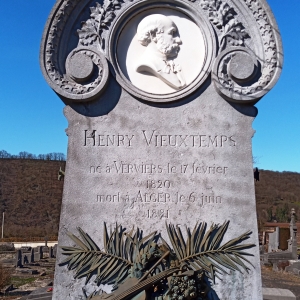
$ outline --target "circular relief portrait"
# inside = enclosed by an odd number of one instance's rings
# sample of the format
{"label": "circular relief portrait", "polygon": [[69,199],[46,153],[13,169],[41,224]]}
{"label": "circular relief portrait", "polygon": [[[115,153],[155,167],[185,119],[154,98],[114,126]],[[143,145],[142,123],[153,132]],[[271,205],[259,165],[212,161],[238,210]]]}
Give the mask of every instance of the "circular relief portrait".
{"label": "circular relief portrait", "polygon": [[187,88],[193,83],[200,80],[199,76],[202,71],[205,64],[206,56],[206,49],[205,40],[202,32],[195,22],[182,12],[170,9],[160,9],[150,9],[142,12],[135,16],[127,22],[120,34],[117,45],[117,61],[120,69],[126,79],[134,86],[142,91],[154,95],[168,95],[182,91]]}

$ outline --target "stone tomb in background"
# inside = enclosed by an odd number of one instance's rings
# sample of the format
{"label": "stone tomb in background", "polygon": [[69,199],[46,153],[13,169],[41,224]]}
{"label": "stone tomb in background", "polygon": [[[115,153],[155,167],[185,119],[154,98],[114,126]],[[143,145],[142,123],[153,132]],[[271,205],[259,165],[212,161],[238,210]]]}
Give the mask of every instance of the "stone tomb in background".
{"label": "stone tomb in background", "polygon": [[[254,105],[276,84],[282,65],[282,53],[281,42],[275,20],[266,2],[245,0],[235,1],[180,0],[160,1],[107,1],[99,3],[83,0],[57,0],[46,25],[41,47],[41,67],[47,82],[66,104],[64,113],[69,123],[67,133],[69,139],[59,237],[59,242],[53,299],[85,299],[84,294],[92,299],[104,299],[97,294],[103,290],[110,293],[113,284],[119,286],[113,294],[119,299],[138,295],[161,299],[166,296],[175,299],[195,299],[200,296],[209,299],[262,299],[260,268],[252,161],[252,123],[258,112]],[[183,288],[176,292],[178,284]]]}

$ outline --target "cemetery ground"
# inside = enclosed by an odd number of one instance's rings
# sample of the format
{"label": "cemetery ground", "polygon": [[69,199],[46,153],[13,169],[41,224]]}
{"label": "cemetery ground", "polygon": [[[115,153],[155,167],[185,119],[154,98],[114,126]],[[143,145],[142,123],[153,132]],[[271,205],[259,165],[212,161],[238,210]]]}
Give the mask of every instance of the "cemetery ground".
{"label": "cemetery ground", "polygon": [[[0,299],[15,300],[19,299],[21,300],[26,299],[31,292],[42,287],[46,287],[53,282],[54,269],[55,263],[55,258],[45,258],[38,263],[23,268],[23,271],[36,270],[38,274],[31,274],[21,273],[22,269],[16,268],[13,263],[14,259],[14,255],[8,254],[0,254],[0,261],[4,267],[4,271],[11,274],[11,280],[10,282],[14,287],[13,291],[5,294],[1,292],[0,295]],[[300,300],[300,277],[283,271],[273,271],[271,267],[261,266],[262,274],[262,283],[263,287],[273,288],[288,289],[294,293],[298,300]],[[50,285],[48,289],[52,289]]]}
{"label": "cemetery ground", "polygon": [[272,288],[287,289],[293,292],[294,294],[297,298],[297,300],[300,300],[300,276],[295,275],[288,273],[284,271],[274,271],[273,272],[272,267],[261,266],[262,276],[262,286],[265,287]]}
{"label": "cemetery ground", "polygon": [[[0,285],[1,283],[1,279],[9,274],[9,281],[5,283],[5,287],[1,289],[0,295],[0,299],[27,299],[27,297],[31,292],[43,287],[50,287],[45,289],[51,291],[54,274],[55,264],[55,258],[50,258],[46,256],[38,262],[26,265],[21,268],[15,268],[15,252],[7,252],[5,253],[0,253],[0,263],[2,267],[0,267]],[[5,292],[5,289],[12,289],[8,292]]]}

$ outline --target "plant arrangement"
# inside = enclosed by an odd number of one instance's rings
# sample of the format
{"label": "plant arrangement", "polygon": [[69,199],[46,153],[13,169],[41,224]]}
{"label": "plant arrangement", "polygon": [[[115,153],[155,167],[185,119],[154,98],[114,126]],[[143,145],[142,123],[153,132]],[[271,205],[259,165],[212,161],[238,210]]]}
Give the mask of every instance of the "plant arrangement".
{"label": "plant arrangement", "polygon": [[250,237],[251,232],[247,232],[223,244],[221,244],[229,225],[229,220],[222,225],[212,224],[209,229],[206,223],[197,223],[193,229],[186,227],[186,233],[184,238],[181,228],[172,224],[166,224],[166,227],[171,246],[166,242],[162,236],[155,231],[144,237],[142,231],[138,228],[129,232],[120,225],[116,224],[114,231],[109,234],[107,227],[105,223],[103,237],[104,248],[100,249],[87,233],[78,227],[80,239],[71,233],[67,233],[76,245],[75,247],[62,246],[62,254],[68,256],[60,265],[67,265],[70,270],[74,270],[74,278],[86,277],[86,285],[94,274],[96,284],[108,284],[113,285],[113,292],[109,294],[95,292],[89,296],[85,295],[87,299],[104,299],[108,298],[116,300],[145,297],[150,294],[151,298],[159,300],[166,299],[172,300],[197,299],[206,299],[209,288],[208,280],[215,282],[216,277],[221,279],[222,274],[232,271],[243,271],[248,272],[250,262],[246,257],[252,254],[244,251],[256,245],[251,244],[243,244],[242,242]]}

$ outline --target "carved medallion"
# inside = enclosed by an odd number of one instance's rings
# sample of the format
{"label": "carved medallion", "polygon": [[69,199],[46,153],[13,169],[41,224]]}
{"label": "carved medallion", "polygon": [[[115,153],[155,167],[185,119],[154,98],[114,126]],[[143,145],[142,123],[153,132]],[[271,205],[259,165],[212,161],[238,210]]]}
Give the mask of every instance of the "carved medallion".
{"label": "carved medallion", "polygon": [[181,10],[166,8],[152,8],[154,9],[143,10],[133,16],[116,32],[115,36],[119,33],[118,37],[114,43],[117,54],[111,53],[111,57],[117,71],[119,83],[129,92],[145,100],[156,102],[167,102],[179,99],[189,94],[206,79],[210,69],[214,52],[207,49],[210,44],[210,49],[214,49],[213,42],[210,38],[211,34],[205,22],[201,22],[195,23],[187,14],[189,10]]}
{"label": "carved medallion", "polygon": [[182,91],[194,81],[201,78],[199,75],[203,68],[205,62],[206,54],[205,40],[200,29],[192,20],[182,13],[168,9],[153,9],[139,14],[128,22],[124,27],[118,41],[117,48],[117,57],[119,66],[125,81],[130,84],[146,93],[158,95],[166,95]]}

